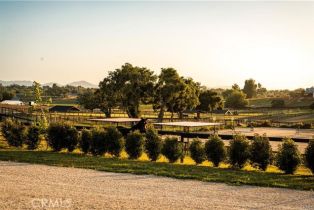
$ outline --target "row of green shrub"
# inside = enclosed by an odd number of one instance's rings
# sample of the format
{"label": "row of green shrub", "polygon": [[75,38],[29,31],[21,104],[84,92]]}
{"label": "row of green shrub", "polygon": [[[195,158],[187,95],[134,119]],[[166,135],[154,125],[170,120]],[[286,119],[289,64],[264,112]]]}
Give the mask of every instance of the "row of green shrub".
{"label": "row of green shrub", "polygon": [[[109,154],[116,157],[120,156],[122,150],[126,151],[130,159],[138,159],[145,151],[151,161],[155,161],[163,154],[171,164],[176,161],[184,156],[183,145],[176,137],[168,137],[163,141],[154,129],[148,129],[144,135],[136,131],[130,133],[124,138],[120,132],[114,127],[110,127],[106,129],[95,128],[91,130],[84,129],[82,132],[78,132],[76,128],[66,123],[51,124],[48,128],[46,132],[41,132],[37,126],[33,126],[27,127],[18,122],[14,122],[11,120],[6,120],[2,125],[2,133],[10,146],[20,147],[25,143],[28,149],[36,149],[39,143],[40,135],[44,135],[48,145],[56,152],[66,149],[71,153],[75,148],[79,148],[85,154],[89,153],[95,156]],[[293,174],[302,161],[301,156],[294,141],[288,138],[284,138],[276,156],[272,151],[269,140],[266,136],[260,136],[256,135],[253,141],[249,141],[245,136],[237,135],[230,141],[230,146],[225,147],[222,139],[218,136],[212,136],[204,143],[198,139],[194,139],[189,147],[190,155],[197,165],[206,160],[211,161],[217,168],[222,161],[229,162],[234,168],[243,168],[245,164],[249,162],[254,166],[263,170],[266,170],[269,164],[275,163],[278,167],[286,173]],[[314,139],[309,142],[305,155],[305,163],[311,170],[314,174]]]}
{"label": "row of green shrub", "polygon": [[6,119],[2,124],[1,128],[3,136],[7,141],[10,146],[19,147],[21,147],[23,144],[27,145],[27,148],[32,150],[37,148],[40,140],[40,129],[38,126],[34,125],[27,127],[23,124],[17,121],[13,121],[12,119]]}
{"label": "row of green shrub", "polygon": [[[249,141],[245,136],[237,135],[230,141],[230,145],[227,150],[222,140],[219,136],[211,136],[204,146],[200,140],[194,140],[190,147],[191,158],[198,164],[202,163],[206,159],[213,162],[214,166],[219,166],[219,163],[227,159],[232,166],[236,168],[243,168],[246,163],[249,162],[254,166],[262,170],[266,170],[268,166],[273,163],[286,173],[289,174],[293,174],[302,161],[300,153],[294,141],[285,137],[282,143],[279,147],[276,157],[272,151],[269,140],[265,135],[263,136],[256,135],[252,141]],[[309,143],[305,153],[305,162],[314,174],[314,140],[311,140]]]}

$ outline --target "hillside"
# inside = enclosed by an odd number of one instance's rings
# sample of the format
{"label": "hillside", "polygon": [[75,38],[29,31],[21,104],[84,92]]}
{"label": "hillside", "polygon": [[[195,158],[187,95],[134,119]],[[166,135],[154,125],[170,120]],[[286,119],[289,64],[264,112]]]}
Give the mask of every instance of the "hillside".
{"label": "hillside", "polygon": [[76,81],[74,82],[68,84],[68,85],[77,87],[80,86],[87,88],[97,88],[98,86],[94,84],[90,83],[86,81]]}

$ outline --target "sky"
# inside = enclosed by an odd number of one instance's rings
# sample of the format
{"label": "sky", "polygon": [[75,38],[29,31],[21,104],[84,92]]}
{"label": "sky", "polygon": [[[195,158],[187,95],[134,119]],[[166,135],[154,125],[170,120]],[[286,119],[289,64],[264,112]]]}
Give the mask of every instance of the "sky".
{"label": "sky", "polygon": [[112,71],[127,62],[137,66],[144,66],[159,74],[161,68],[174,67],[182,76],[189,77],[209,87],[226,87],[236,83],[243,87],[245,79],[253,78],[269,89],[285,89],[306,88],[314,85],[314,2],[0,2],[0,80],[35,80],[43,83],[52,82],[63,84],[83,80],[97,84]]}

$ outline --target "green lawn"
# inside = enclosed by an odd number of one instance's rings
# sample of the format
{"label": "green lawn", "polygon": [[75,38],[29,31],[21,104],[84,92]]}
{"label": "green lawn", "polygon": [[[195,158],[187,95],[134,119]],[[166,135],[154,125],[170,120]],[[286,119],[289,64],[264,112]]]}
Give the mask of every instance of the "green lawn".
{"label": "green lawn", "polygon": [[92,169],[102,171],[138,174],[147,174],[177,178],[182,179],[192,179],[209,182],[220,182],[235,185],[243,185],[241,184],[272,187],[279,187],[306,190],[314,190],[314,176],[308,175],[287,175],[279,173],[273,173],[267,172],[238,170],[227,168],[216,168],[205,166],[200,166],[181,164],[172,164],[160,162],[140,161],[134,161],[130,160],[104,157],[94,157],[80,154],[70,153],[55,153],[47,151],[30,151],[6,149],[2,149],[0,152],[0,160],[5,161],[13,161],[67,167],[72,167]]}

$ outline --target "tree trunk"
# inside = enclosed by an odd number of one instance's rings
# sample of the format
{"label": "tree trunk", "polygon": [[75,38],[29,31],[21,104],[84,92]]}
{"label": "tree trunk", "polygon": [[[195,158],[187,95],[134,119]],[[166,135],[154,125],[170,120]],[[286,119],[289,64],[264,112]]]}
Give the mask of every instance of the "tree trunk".
{"label": "tree trunk", "polygon": [[179,112],[178,115],[179,113],[179,119],[181,119],[182,121],[183,117],[183,112]]}
{"label": "tree trunk", "polygon": [[164,106],[161,106],[158,116],[158,122],[162,122],[163,121],[164,113],[165,109],[164,111]]}

